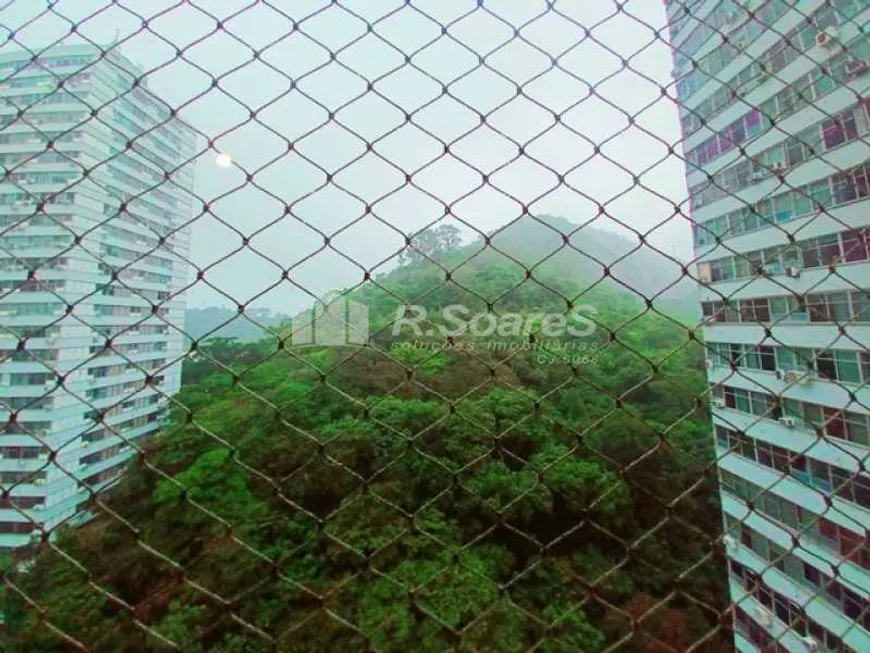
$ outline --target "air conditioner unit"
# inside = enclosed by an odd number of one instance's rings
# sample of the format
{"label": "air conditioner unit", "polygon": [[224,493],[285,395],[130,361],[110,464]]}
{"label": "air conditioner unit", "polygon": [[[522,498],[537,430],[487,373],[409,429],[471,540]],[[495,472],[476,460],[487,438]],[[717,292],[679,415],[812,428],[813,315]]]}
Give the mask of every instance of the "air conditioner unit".
{"label": "air conditioner unit", "polygon": [[754,171],[749,176],[749,180],[755,182],[761,181],[765,179],[766,175],[764,171]]}
{"label": "air conditioner unit", "polygon": [[44,504],[34,504],[31,509],[34,510],[40,510],[44,509]]}
{"label": "air conditioner unit", "polygon": [[845,72],[851,79],[862,75],[867,72],[870,68],[866,59],[854,59],[847,62],[845,68]]}
{"label": "air conditioner unit", "polygon": [[810,636],[806,636],[801,638],[802,642],[809,652],[816,653],[822,650],[820,642],[814,638]]}
{"label": "air conditioner unit", "polygon": [[716,366],[713,360],[708,359],[707,361],[706,359],[706,365],[707,369],[711,369]]}
{"label": "air conditioner unit", "polygon": [[839,35],[837,27],[831,26],[819,32],[816,36],[815,43],[819,46],[828,48],[833,46],[836,42]]}
{"label": "air conditioner unit", "polygon": [[736,537],[729,535],[723,536],[723,542],[727,550],[734,550],[738,548],[740,544]]}
{"label": "air conditioner unit", "polygon": [[757,606],[754,611],[757,619],[759,623],[763,626],[768,627],[772,624],[773,618],[772,613],[763,607]]}
{"label": "air conditioner unit", "polygon": [[722,398],[714,398],[712,401],[712,405],[717,408],[724,408],[726,407],[726,403],[724,399]]}
{"label": "air conditioner unit", "polygon": [[788,168],[787,164],[783,161],[777,161],[771,165],[771,169],[775,172],[780,173],[786,171]]}
{"label": "air conditioner unit", "polygon": [[814,376],[812,372],[808,371],[788,370],[785,374],[785,381],[789,383],[795,383],[803,385],[810,383],[813,380]]}
{"label": "air conditioner unit", "polygon": [[795,428],[798,422],[797,419],[791,416],[784,416],[780,417],[778,421],[783,425],[789,428]]}
{"label": "air conditioner unit", "polygon": [[791,278],[799,278],[801,273],[801,268],[796,266],[788,266],[785,270],[787,276]]}
{"label": "air conditioner unit", "polygon": [[775,377],[779,380],[785,380],[785,371],[779,369],[775,371]]}
{"label": "air conditioner unit", "polygon": [[41,486],[45,484],[46,480],[43,478],[38,478],[33,481],[33,484],[37,486]]}

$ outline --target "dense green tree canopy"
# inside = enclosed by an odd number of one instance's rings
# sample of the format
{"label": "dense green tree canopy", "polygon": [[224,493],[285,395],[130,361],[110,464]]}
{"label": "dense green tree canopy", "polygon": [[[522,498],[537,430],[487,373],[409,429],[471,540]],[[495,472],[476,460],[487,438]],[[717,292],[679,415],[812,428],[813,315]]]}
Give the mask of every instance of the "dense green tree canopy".
{"label": "dense green tree canopy", "polygon": [[[181,651],[493,651],[596,652],[622,639],[624,651],[680,650],[716,629],[724,600],[720,562],[710,546],[719,531],[709,425],[696,400],[705,390],[699,347],[686,326],[623,294],[558,275],[531,275],[510,259],[477,264],[445,232],[420,241],[438,261],[411,254],[398,269],[356,290],[351,298],[370,307],[373,345],[365,347],[294,348],[272,339],[250,344],[223,338],[201,346],[186,364],[184,382],[166,429],[146,444],[122,482],[104,498],[110,511],[95,503],[93,522],[60,535],[24,569],[6,562],[5,637],[15,651],[62,651],[68,648],[59,631],[95,651],[151,651],[173,642]],[[595,331],[585,338],[517,334],[494,349],[469,336],[393,334],[392,325],[404,301],[427,308],[427,326],[444,326],[438,307],[461,304],[475,311],[565,314],[580,305],[592,305]],[[725,634],[713,636],[700,650],[719,651],[731,646]]]}

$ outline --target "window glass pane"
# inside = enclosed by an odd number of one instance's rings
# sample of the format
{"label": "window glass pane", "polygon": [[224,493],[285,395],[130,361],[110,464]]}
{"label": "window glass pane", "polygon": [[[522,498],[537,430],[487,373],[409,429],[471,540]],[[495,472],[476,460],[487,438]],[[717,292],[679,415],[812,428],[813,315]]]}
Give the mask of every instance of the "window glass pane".
{"label": "window glass pane", "polygon": [[760,346],[758,350],[760,361],[760,366],[762,370],[772,371],[776,369],[775,349],[770,346]]}
{"label": "window glass pane", "polygon": [[839,120],[833,119],[822,124],[821,128],[822,132],[822,139],[825,149],[830,149],[839,145],[846,141],[846,136],[842,126]]}
{"label": "window glass pane", "polygon": [[794,213],[793,204],[791,198],[791,193],[786,193],[775,198],[773,204],[774,218],[776,222],[784,222],[793,219]]}
{"label": "window glass pane", "polygon": [[807,403],[804,407],[804,417],[812,426],[821,428],[825,422],[825,419],[821,407]]}
{"label": "window glass pane", "polygon": [[787,298],[783,297],[775,297],[770,299],[770,308],[774,321],[782,318],[788,314],[788,306],[789,306]]}
{"label": "window glass pane", "polygon": [[788,370],[797,368],[797,363],[791,350],[785,347],[779,347],[775,349],[776,354],[777,365],[779,369]]}
{"label": "window glass pane", "polygon": [[790,139],[786,147],[786,155],[788,166],[794,166],[800,163],[804,160],[804,146],[798,139]]}
{"label": "window glass pane", "polygon": [[760,369],[761,366],[759,354],[757,348],[753,347],[747,349],[743,358],[743,365],[748,368],[753,369]]}
{"label": "window glass pane", "polygon": [[852,383],[859,383],[861,379],[858,362],[857,352],[836,351],[835,355],[837,371],[837,375],[840,381]]}
{"label": "window glass pane", "polygon": [[794,417],[802,418],[803,414],[802,405],[799,401],[793,399],[783,398],[782,403],[785,416],[786,415]]}
{"label": "window glass pane", "polygon": [[859,230],[853,230],[847,231],[842,234],[842,239],[844,258],[846,262],[867,260],[868,256],[868,245],[870,241],[866,230],[863,229]]}
{"label": "window glass pane", "polygon": [[750,261],[744,256],[738,256],[736,262],[736,279],[745,278],[754,276],[755,272],[755,269]]}
{"label": "window glass pane", "polygon": [[827,296],[830,315],[834,321],[845,324],[851,319],[848,294],[846,293],[832,293]]}
{"label": "window glass pane", "polygon": [[870,443],[870,426],[868,422],[867,416],[861,414],[851,413],[846,413],[845,425],[847,438],[854,443],[866,446]]}
{"label": "window glass pane", "polygon": [[810,317],[810,321],[815,322],[831,322],[831,317],[825,295],[807,295],[805,299],[805,303]]}
{"label": "window glass pane", "polygon": [[724,448],[728,448],[728,430],[720,426],[716,426],[716,439],[718,445]]}
{"label": "window glass pane", "polygon": [[811,239],[801,243],[802,255],[802,262],[805,267],[819,267],[822,265],[818,245],[816,239]]}
{"label": "window glass pane", "polygon": [[766,397],[762,393],[752,392],[750,395],[751,410],[752,414],[759,416],[767,416],[767,404]]}
{"label": "window glass pane", "polygon": [[838,235],[831,235],[829,236],[823,236],[818,239],[820,256],[822,265],[826,266],[834,264],[841,260],[841,250]]}
{"label": "window glass pane", "polygon": [[749,413],[750,411],[750,404],[747,392],[743,390],[739,390],[735,390],[736,407],[738,411]]}
{"label": "window glass pane", "polygon": [[829,181],[825,180],[811,184],[809,191],[809,195],[816,204],[824,208],[830,206],[832,203],[832,195]]}
{"label": "window glass pane", "polygon": [[834,204],[842,204],[853,201],[857,198],[857,191],[851,175],[847,173],[842,173],[832,177],[833,197]]}
{"label": "window glass pane", "polygon": [[834,358],[833,353],[829,351],[819,352],[815,360],[815,368],[819,375],[823,378],[831,380],[837,380],[837,370]]}
{"label": "window glass pane", "polygon": [[816,98],[817,98],[830,92],[835,89],[835,82],[833,78],[826,74],[822,74],[819,78],[813,85],[813,91]]}
{"label": "window glass pane", "polygon": [[773,467],[773,458],[772,449],[770,444],[762,441],[757,441],[756,450],[757,461],[761,464],[767,467]]}

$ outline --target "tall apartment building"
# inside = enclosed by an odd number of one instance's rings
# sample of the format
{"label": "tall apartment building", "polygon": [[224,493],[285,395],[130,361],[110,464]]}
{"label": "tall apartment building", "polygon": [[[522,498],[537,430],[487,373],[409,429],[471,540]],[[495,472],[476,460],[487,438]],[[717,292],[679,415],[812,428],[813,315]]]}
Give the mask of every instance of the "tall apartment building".
{"label": "tall apartment building", "polygon": [[79,520],[88,498],[114,481],[134,451],[131,445],[157,430],[167,397],[179,389],[184,314],[189,236],[186,224],[192,213],[192,173],[189,167],[175,170],[195,153],[196,138],[138,78],[142,71],[121,55],[89,46],[62,46],[33,57],[29,52],[0,50],[0,163],[6,173],[0,182],[0,463],[0,549],[21,547],[58,526]]}
{"label": "tall apartment building", "polygon": [[870,651],[870,455],[870,129],[870,3],[866,0],[667,0],[694,232],[718,462],[736,646],[738,651]]}

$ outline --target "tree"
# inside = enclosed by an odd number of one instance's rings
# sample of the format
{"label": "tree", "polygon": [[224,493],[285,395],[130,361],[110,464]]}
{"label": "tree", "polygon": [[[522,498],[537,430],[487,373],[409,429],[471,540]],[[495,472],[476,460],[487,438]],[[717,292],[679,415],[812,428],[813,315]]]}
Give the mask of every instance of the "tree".
{"label": "tree", "polygon": [[[349,294],[369,307],[373,327],[389,324],[403,300],[422,296],[430,312],[453,302],[477,308],[492,300],[503,310],[542,314],[568,310],[565,298],[598,306],[601,328],[582,342],[595,348],[596,362],[540,364],[535,350],[418,350],[388,330],[371,346],[278,350],[273,339],[249,344],[221,338],[203,344],[204,353],[185,362],[185,380],[166,427],[145,445],[144,455],[106,497],[112,513],[93,507],[97,519],[61,535],[55,545],[71,557],[44,550],[29,573],[6,562],[0,568],[7,582],[2,607],[13,650],[61,651],[65,645],[44,620],[95,650],[148,651],[156,645],[142,624],[187,651],[258,653],[275,648],[259,634],[280,640],[280,649],[296,652],[344,650],[595,653],[630,635],[629,651],[681,650],[715,628],[717,619],[696,605],[726,605],[721,567],[708,548],[721,529],[714,482],[697,484],[713,460],[709,420],[694,408],[694,398],[706,391],[700,349],[676,322],[646,312],[644,305],[608,289],[586,289],[581,279],[536,270],[534,283],[510,260],[479,261],[459,245],[459,230],[443,225],[420,233],[396,270]],[[681,596],[650,612],[637,632],[611,605],[638,619],[671,594],[678,577]],[[467,260],[450,284],[426,257],[440,261]],[[724,637],[711,639],[698,653],[728,650]]]}
{"label": "tree", "polygon": [[452,225],[440,225],[436,227],[431,227],[420,232],[412,238],[410,244],[399,255],[400,265],[416,265],[429,260],[436,260],[445,254],[456,250],[462,240],[461,233],[458,228]]}

